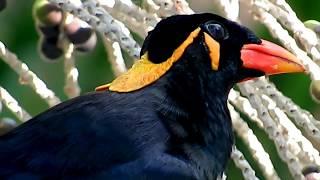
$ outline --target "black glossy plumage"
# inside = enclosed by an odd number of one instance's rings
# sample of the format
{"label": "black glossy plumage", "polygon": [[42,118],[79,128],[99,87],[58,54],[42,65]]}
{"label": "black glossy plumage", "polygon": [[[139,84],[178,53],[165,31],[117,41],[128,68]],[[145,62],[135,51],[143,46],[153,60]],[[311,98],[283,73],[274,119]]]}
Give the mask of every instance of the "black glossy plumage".
{"label": "black glossy plumage", "polygon": [[222,24],[227,29],[230,37],[221,43],[221,57],[219,71],[212,71],[209,56],[201,34],[187,49],[179,61],[162,77],[151,85],[136,91],[128,93],[119,93],[107,91],[90,93],[62,103],[44,112],[0,138],[0,179],[120,179],[169,179],[180,180],[195,179],[212,180],[222,173],[229,158],[233,141],[233,136],[231,124],[226,102],[229,90],[238,80],[248,77],[261,75],[261,73],[241,69],[240,48],[245,43],[259,43],[260,41],[251,31],[235,23],[211,14],[201,14],[188,16],[175,16],[162,21],[148,37],[143,47],[142,52],[148,51],[150,58],[156,62],[162,62],[185,39],[190,32],[203,23],[209,20],[214,20]]}

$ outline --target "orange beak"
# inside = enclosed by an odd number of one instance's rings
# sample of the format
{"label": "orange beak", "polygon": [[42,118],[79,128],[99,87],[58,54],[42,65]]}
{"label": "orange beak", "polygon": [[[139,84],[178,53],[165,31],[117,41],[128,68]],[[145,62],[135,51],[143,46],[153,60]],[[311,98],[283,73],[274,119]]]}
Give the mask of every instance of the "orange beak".
{"label": "orange beak", "polygon": [[241,52],[241,58],[243,62],[243,65],[245,68],[258,70],[263,72],[267,75],[286,73],[303,72],[305,71],[304,67],[299,59],[294,55],[288,51],[281,47],[275,44],[263,39],[261,44],[248,44],[243,46]]}

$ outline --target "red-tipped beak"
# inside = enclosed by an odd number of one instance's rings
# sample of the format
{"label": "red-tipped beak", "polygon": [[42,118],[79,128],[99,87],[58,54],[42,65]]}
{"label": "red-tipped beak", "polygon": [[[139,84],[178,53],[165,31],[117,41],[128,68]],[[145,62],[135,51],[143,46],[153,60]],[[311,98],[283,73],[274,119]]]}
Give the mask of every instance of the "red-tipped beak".
{"label": "red-tipped beak", "polygon": [[261,44],[250,44],[244,45],[241,51],[241,58],[243,62],[243,66],[246,68],[258,70],[263,72],[267,75],[286,73],[300,72],[304,72],[305,70],[301,62],[298,58],[288,51],[281,47],[275,44],[263,39]]}

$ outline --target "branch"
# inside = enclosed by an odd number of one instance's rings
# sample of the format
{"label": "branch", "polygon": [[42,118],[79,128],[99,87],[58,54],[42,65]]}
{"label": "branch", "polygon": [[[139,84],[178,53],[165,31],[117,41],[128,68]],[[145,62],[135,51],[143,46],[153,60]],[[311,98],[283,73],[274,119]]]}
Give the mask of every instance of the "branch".
{"label": "branch", "polygon": [[291,173],[295,179],[302,179],[303,175],[301,174],[302,168],[299,163],[298,159],[289,151],[288,147],[287,142],[278,128],[277,124],[275,123],[269,113],[267,108],[263,106],[263,102],[257,94],[256,95],[253,87],[246,83],[242,83],[244,84],[239,85],[241,92],[245,94],[248,98],[251,104],[257,108],[257,110],[258,114],[262,121],[264,127],[270,139],[272,139],[275,143],[278,152],[281,159],[288,164],[289,169]]}
{"label": "branch", "polygon": [[73,52],[74,48],[73,44],[68,43],[67,47],[65,48],[64,59],[64,65],[65,79],[65,83],[64,90],[66,94],[69,98],[72,98],[80,95],[80,92],[81,90],[78,83],[78,78],[79,74],[78,70],[75,65],[75,60],[73,56]]}
{"label": "branch", "polygon": [[127,70],[124,59],[123,58],[119,43],[110,41],[105,38],[103,38],[103,41],[106,49],[108,53],[108,59],[110,62],[112,66],[112,69],[115,75],[118,76],[127,71]]}
{"label": "branch", "polygon": [[153,14],[149,13],[137,6],[129,0],[123,1],[125,0],[115,0],[115,4],[109,5],[110,3],[105,5],[101,4],[111,15],[126,24],[130,29],[138,34],[142,37],[144,37],[147,35],[148,31],[152,30],[155,26],[160,20],[160,18],[158,18],[156,14]]}
{"label": "branch", "polygon": [[262,129],[263,129],[263,125],[259,117],[258,116],[257,110],[254,108],[253,108],[248,99],[242,96],[241,96],[239,92],[233,89],[231,89],[228,99],[230,103],[243,113],[246,115]]}
{"label": "branch", "polygon": [[234,21],[238,21],[239,23],[239,0],[214,0],[219,6],[222,11],[227,18]]}
{"label": "branch", "polygon": [[159,17],[166,17],[177,14],[193,14],[194,12],[189,6],[189,4],[185,1],[187,0],[153,0],[154,4],[155,4],[160,8],[155,12],[157,13]]}
{"label": "branch", "polygon": [[[288,148],[294,155],[300,159],[300,163],[304,165],[314,164],[318,164],[319,166],[320,158],[319,153],[313,146],[310,141],[305,138],[302,134],[300,130],[294,125],[283,111],[277,107],[275,103],[272,99],[265,95],[260,95],[262,96],[262,100],[265,107],[267,107],[271,117],[277,122],[278,126],[284,137],[287,140]],[[256,95],[260,93],[256,90]]]}
{"label": "branch", "polygon": [[312,115],[312,114],[307,111],[302,109],[292,101],[292,100],[285,96],[279,91],[276,88],[273,83],[266,83],[266,79],[260,78],[260,80],[252,81],[252,83],[255,87],[259,87],[259,92],[267,95],[276,102],[277,106],[282,110],[290,117],[294,120],[297,125],[303,128],[308,135],[319,143],[320,143],[320,131],[318,127],[319,121],[315,119]]}
{"label": "branch", "polygon": [[261,143],[257,138],[253,132],[248,126],[246,122],[241,118],[239,114],[234,108],[232,105],[228,104],[228,108],[229,108],[232,119],[233,128],[234,128],[237,135],[242,138],[245,143],[246,144],[254,159],[255,159],[263,173],[263,174],[267,179],[278,180],[280,179],[277,174],[270,159],[269,155],[264,149]]}
{"label": "branch", "polygon": [[19,75],[21,84],[26,84],[32,87],[39,96],[46,101],[49,105],[49,106],[53,106],[61,102],[59,98],[55,96],[54,92],[47,88],[46,84],[40,79],[31,71],[29,69],[27,65],[19,60],[15,54],[6,49],[5,45],[0,41],[0,58],[6,63]]}
{"label": "branch", "polygon": [[[20,121],[24,122],[30,119],[31,119],[31,117],[19,104],[8,92],[7,90],[0,86],[0,104],[2,104],[2,103],[17,117]],[[1,111],[1,106],[0,108],[0,113]]]}
{"label": "branch", "polygon": [[231,157],[235,164],[241,171],[243,175],[243,177],[247,180],[260,180],[255,176],[255,172],[252,168],[248,162],[245,158],[241,151],[239,151],[235,146],[232,152]]}

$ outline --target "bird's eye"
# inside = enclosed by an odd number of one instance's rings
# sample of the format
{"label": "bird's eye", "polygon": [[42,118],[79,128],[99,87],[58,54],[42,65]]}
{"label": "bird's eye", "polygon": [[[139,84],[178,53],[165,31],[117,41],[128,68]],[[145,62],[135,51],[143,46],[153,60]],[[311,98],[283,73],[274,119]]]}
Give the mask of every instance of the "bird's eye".
{"label": "bird's eye", "polygon": [[213,37],[214,39],[219,40],[224,40],[228,38],[229,36],[229,35],[226,29],[220,24],[214,21],[210,21],[206,22],[206,23],[202,25],[202,29],[207,33]]}

